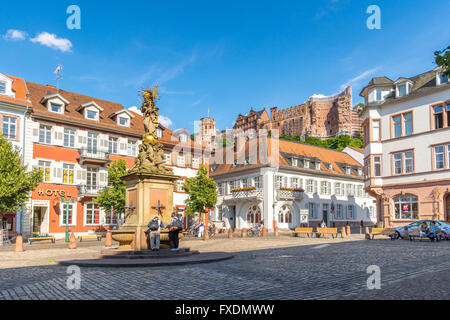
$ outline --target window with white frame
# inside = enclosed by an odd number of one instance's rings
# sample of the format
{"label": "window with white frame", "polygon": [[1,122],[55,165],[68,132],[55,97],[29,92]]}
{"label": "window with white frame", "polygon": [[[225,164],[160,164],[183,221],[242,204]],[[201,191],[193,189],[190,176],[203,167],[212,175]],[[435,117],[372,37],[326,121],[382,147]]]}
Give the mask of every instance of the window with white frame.
{"label": "window with white frame", "polygon": [[74,165],[68,164],[64,164],[63,167],[63,183],[66,184],[73,184],[74,182]]}
{"label": "window with white frame", "polygon": [[241,182],[242,188],[246,188],[250,185],[248,185],[248,180],[246,177],[245,179],[241,179]]}
{"label": "window with white frame", "polygon": [[178,155],[177,160],[177,166],[182,167],[186,166],[185,165],[185,155],[181,154],[182,155]]}
{"label": "window with white frame", "polygon": [[355,211],[355,207],[352,205],[348,205],[347,207],[347,211],[348,219],[356,219]]}
{"label": "window with white frame", "polygon": [[169,153],[165,153],[164,156],[165,160],[165,164],[168,165],[172,165],[171,158],[171,154]]}
{"label": "window with white frame", "polygon": [[349,196],[354,196],[355,194],[355,185],[351,184],[346,184],[346,195]]}
{"label": "window with white frame", "polygon": [[375,141],[379,141],[381,139],[380,134],[380,120],[373,120],[372,125],[373,123],[373,135],[372,140]]}
{"label": "window with white frame", "polygon": [[6,82],[2,81],[0,81],[0,94],[5,95],[6,93]]}
{"label": "window with white frame", "polygon": [[124,126],[129,126],[129,118],[125,117],[119,117],[119,125]]}
{"label": "window with white frame", "polygon": [[336,207],[336,218],[338,219],[342,219],[343,217],[343,208],[342,204],[337,204]]}
{"label": "window with white frame", "polygon": [[327,181],[321,181],[321,194],[324,195],[329,195],[331,192],[331,183]]}
{"label": "window with white frame", "polygon": [[407,85],[405,84],[401,85],[399,85],[398,88],[398,97],[403,97],[407,95]]}
{"label": "window with white frame", "polygon": [[187,135],[185,134],[180,134],[179,137],[179,141],[182,142],[187,142]]}
{"label": "window with white frame", "polygon": [[17,118],[7,116],[3,116],[2,127],[3,136],[8,139],[16,139],[17,137],[17,133],[16,135],[17,129]]}
{"label": "window with white frame", "polygon": [[93,133],[89,132],[87,138],[87,149],[88,153],[91,153],[96,154],[98,149],[98,135],[95,133]]}
{"label": "window with white frame", "polygon": [[38,166],[42,173],[43,177],[43,182],[50,182],[51,167],[51,163],[47,161],[39,161],[38,164]]}
{"label": "window with white frame", "polygon": [[100,217],[100,209],[98,205],[99,204],[91,203],[86,203],[85,206],[85,225],[92,225],[92,226],[101,224]]}
{"label": "window with white frame", "polygon": [[253,181],[255,188],[257,188],[258,189],[262,187],[261,182],[261,177],[257,176],[259,177],[255,177],[254,176]]}
{"label": "window with white frame", "polygon": [[56,113],[62,113],[62,105],[51,103],[50,104],[50,111]]}
{"label": "window with white frame", "polygon": [[64,143],[63,141],[64,147],[73,148],[74,148],[75,144],[75,132],[74,130],[65,128],[64,131]]}
{"label": "window with white frame", "polygon": [[309,203],[308,207],[309,211],[309,218],[312,219],[317,219],[317,204],[315,203]]}
{"label": "window with white frame", "polygon": [[177,183],[177,192],[184,192],[184,189],[183,189],[185,181],[183,180],[178,180]]}
{"label": "window with white frame", "polygon": [[41,125],[40,124],[39,133],[39,142],[42,143],[47,144],[51,144],[51,126]]}
{"label": "window with white frame", "polygon": [[109,137],[108,146],[108,152],[111,154],[117,154],[118,152],[118,139],[113,137]]}
{"label": "window with white frame", "polygon": [[335,185],[335,192],[334,192],[336,196],[339,196],[343,194],[343,187],[342,183],[338,182],[335,182],[334,187]]}
{"label": "window with white frame", "polygon": [[376,101],[381,101],[383,99],[382,94],[382,90],[376,90]]}
{"label": "window with white frame", "polygon": [[86,118],[93,120],[97,120],[98,116],[98,112],[93,110],[87,110],[86,113]]}
{"label": "window with white frame", "polygon": [[291,188],[296,189],[300,188],[299,183],[299,178],[292,177],[291,180]]}
{"label": "window with white frame", "polygon": [[364,193],[363,190],[363,185],[357,185],[357,197],[358,197],[362,198]]}
{"label": "window with white frame", "polygon": [[434,166],[437,170],[445,168],[445,150],[444,146],[437,146],[435,147],[434,148]]}
{"label": "window with white frame", "polygon": [[381,175],[381,156],[375,156],[373,157],[374,167],[374,177],[380,177]]}
{"label": "window with white frame", "polygon": [[128,152],[128,156],[133,157],[135,157],[137,154],[137,146],[136,141],[132,140],[128,140],[127,146]]}
{"label": "window with white frame", "polygon": [[439,84],[443,84],[448,82],[449,81],[449,77],[445,75],[443,74],[445,73],[440,72],[439,75]]}
{"label": "window with white frame", "polygon": [[192,167],[196,169],[200,168],[199,167],[199,163],[200,164],[199,158],[195,157],[193,158],[192,159]]}
{"label": "window with white frame", "polygon": [[74,226],[76,224],[75,220],[75,216],[76,204],[74,203],[68,203],[65,202],[61,203],[61,210],[60,221],[60,225]]}
{"label": "window with white frame", "polygon": [[312,179],[307,179],[306,182],[306,192],[309,193],[314,193],[314,182],[316,182]]}
{"label": "window with white frame", "polygon": [[157,138],[162,138],[162,136],[163,134],[161,129],[159,128],[157,128]]}
{"label": "window with white frame", "polygon": [[394,198],[394,214],[396,220],[407,220],[418,219],[418,198],[413,195],[401,195]]}
{"label": "window with white frame", "polygon": [[369,207],[369,217],[372,218],[376,218],[376,216],[375,207]]}
{"label": "window with white frame", "polygon": [[282,187],[283,185],[283,177],[281,176],[276,176],[275,179],[275,185],[276,189],[278,189]]}

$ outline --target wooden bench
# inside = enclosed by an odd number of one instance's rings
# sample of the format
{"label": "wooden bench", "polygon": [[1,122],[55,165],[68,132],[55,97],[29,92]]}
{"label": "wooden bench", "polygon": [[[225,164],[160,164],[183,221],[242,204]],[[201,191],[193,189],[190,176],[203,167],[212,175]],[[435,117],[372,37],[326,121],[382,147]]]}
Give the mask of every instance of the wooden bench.
{"label": "wooden bench", "polygon": [[42,241],[49,240],[53,243],[55,243],[56,240],[55,237],[50,236],[48,237],[33,237],[28,239],[28,243],[31,245],[33,242],[38,241]]}
{"label": "wooden bench", "polygon": [[313,228],[299,227],[300,228],[295,228],[293,235],[297,237],[300,237],[301,234],[305,234],[309,237],[308,238],[313,234]]}
{"label": "wooden bench", "polygon": [[370,231],[366,232],[366,239],[371,240],[373,240],[376,235],[383,235],[388,236],[393,240],[395,239],[394,236],[396,232],[396,230],[392,228],[372,228]]}
{"label": "wooden bench", "polygon": [[79,236],[78,238],[79,242],[82,242],[84,238],[85,239],[98,239],[96,240],[101,241],[102,239],[102,235],[87,235],[83,236]]}
{"label": "wooden bench", "polygon": [[332,238],[338,237],[338,228],[317,228],[316,235],[318,235],[319,239],[322,235],[325,237],[325,235],[332,235]]}

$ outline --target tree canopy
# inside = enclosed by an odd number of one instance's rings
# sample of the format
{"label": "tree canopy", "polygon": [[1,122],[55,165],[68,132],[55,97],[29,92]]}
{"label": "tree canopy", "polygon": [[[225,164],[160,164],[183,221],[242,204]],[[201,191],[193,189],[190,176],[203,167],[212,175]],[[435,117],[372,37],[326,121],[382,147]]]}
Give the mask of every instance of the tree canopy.
{"label": "tree canopy", "polygon": [[436,51],[435,54],[435,61],[437,65],[443,67],[444,72],[443,72],[446,76],[450,77],[450,46],[449,46],[445,49],[440,51]]}
{"label": "tree canopy", "polygon": [[18,149],[14,148],[12,144],[4,137],[0,133],[0,213],[15,212],[21,207],[28,198],[30,194],[42,180],[42,172],[37,168],[30,172],[27,172],[27,166],[22,164],[22,160]]}
{"label": "tree canopy", "polygon": [[214,180],[208,177],[207,167],[203,166],[199,170],[195,178],[188,178],[183,188],[188,195],[188,199],[184,200],[187,206],[185,213],[190,216],[194,216],[196,212],[200,213],[204,213],[207,208],[212,208],[216,205],[217,201],[217,186]]}
{"label": "tree canopy", "polygon": [[303,142],[300,136],[291,137],[286,135],[281,135],[280,138],[282,139],[294,141],[317,146],[323,147],[340,151],[344,150],[348,146],[359,148],[363,148],[363,142],[361,138],[357,138],[351,139],[351,137],[347,135],[342,135],[338,137],[330,138],[326,139],[322,139],[315,137],[306,137]]}
{"label": "tree canopy", "polygon": [[125,211],[125,205],[126,189],[125,182],[120,178],[127,174],[126,163],[122,158],[111,163],[111,165],[107,168],[108,174],[109,188],[105,188],[99,195],[95,201],[101,207],[107,212],[111,212],[114,208],[115,214],[123,214]]}

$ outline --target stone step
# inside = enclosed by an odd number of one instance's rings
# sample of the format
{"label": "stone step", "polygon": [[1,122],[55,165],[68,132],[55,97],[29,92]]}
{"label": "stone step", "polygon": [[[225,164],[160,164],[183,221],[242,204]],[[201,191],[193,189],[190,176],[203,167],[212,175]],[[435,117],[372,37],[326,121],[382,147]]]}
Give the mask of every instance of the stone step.
{"label": "stone step", "polygon": [[198,254],[200,253],[197,251],[188,251],[186,252],[150,252],[146,254],[122,254],[102,255],[98,257],[101,259],[152,259],[169,258],[173,258],[186,257]]}

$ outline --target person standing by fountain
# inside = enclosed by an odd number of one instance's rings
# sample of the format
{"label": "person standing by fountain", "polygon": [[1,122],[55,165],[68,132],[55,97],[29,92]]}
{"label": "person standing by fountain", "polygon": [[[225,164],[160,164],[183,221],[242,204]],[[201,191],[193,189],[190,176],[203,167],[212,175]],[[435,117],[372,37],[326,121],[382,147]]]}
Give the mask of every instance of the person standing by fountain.
{"label": "person standing by fountain", "polygon": [[168,225],[166,226],[169,230],[169,237],[172,249],[170,250],[174,251],[178,251],[179,250],[178,245],[179,247],[179,232],[182,231],[182,222],[178,217],[175,211],[172,214],[172,219]]}
{"label": "person standing by fountain", "polygon": [[151,250],[154,251],[159,251],[160,245],[160,229],[165,227],[164,226],[164,225],[159,217],[160,216],[156,216],[149,222],[148,226],[150,231],[150,238]]}

